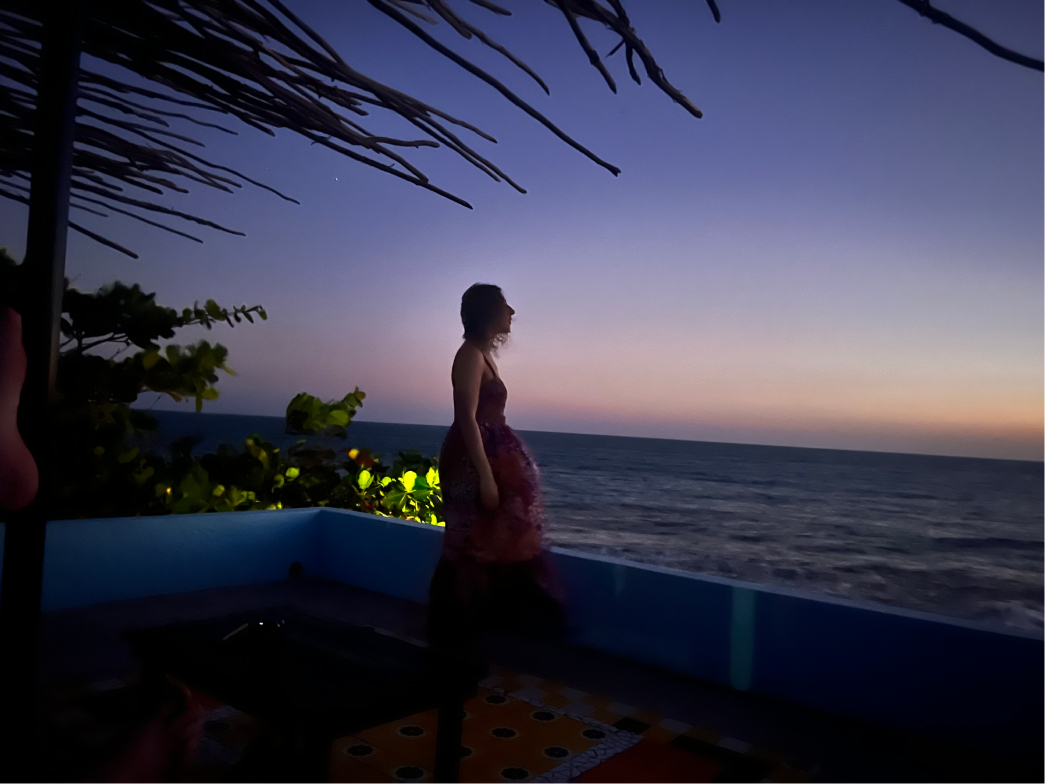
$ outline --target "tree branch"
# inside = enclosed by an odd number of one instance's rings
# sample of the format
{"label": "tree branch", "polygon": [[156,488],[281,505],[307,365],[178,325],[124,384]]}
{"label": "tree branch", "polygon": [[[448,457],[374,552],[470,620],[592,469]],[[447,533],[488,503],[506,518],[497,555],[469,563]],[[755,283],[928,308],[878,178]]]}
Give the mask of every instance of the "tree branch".
{"label": "tree branch", "polygon": [[1042,61],[1019,53],[1002,46],[974,28],[956,19],[945,12],[933,7],[930,0],[898,0],[903,4],[917,11],[920,15],[929,19],[934,23],[939,24],[973,41],[991,53],[1000,58],[1033,70],[1041,71],[1045,70],[1045,65]]}

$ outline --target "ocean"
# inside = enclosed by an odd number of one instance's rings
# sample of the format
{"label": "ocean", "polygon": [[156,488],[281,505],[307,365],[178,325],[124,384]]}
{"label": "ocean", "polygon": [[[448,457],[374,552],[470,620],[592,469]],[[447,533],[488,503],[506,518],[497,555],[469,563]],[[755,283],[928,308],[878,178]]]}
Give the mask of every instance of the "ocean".
{"label": "ocean", "polygon": [[[1031,462],[520,431],[540,465],[547,515],[547,536],[553,545],[684,570],[818,592],[1030,630],[1043,628],[1043,463]],[[298,439],[284,434],[282,417],[155,412],[164,427],[157,447],[187,434],[201,438],[195,452],[210,451],[220,443],[240,444],[253,431],[285,449]],[[386,455],[410,448],[437,455],[447,427],[354,421],[342,446],[364,446]]]}

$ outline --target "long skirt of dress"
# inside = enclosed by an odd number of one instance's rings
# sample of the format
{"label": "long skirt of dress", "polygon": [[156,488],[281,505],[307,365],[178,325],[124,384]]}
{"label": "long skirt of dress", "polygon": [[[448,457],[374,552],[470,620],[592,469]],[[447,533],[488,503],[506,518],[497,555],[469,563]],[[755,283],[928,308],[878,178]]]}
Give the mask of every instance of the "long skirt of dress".
{"label": "long skirt of dress", "polygon": [[451,427],[440,454],[440,470],[446,528],[442,554],[430,587],[429,636],[431,644],[455,647],[471,644],[482,631],[507,630],[549,635],[559,634],[566,629],[560,594],[549,554],[542,546],[544,514],[536,462],[516,434],[505,424],[479,424],[483,445],[499,490],[499,507],[491,513],[481,508],[478,474],[456,426]]}

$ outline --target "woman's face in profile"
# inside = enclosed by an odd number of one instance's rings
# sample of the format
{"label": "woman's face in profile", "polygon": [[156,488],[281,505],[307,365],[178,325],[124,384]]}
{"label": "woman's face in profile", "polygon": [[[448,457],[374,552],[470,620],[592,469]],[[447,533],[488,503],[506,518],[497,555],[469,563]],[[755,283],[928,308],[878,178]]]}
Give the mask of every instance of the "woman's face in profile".
{"label": "woman's face in profile", "polygon": [[511,320],[515,310],[503,299],[501,314],[497,325],[496,332],[500,334],[510,333],[511,328]]}

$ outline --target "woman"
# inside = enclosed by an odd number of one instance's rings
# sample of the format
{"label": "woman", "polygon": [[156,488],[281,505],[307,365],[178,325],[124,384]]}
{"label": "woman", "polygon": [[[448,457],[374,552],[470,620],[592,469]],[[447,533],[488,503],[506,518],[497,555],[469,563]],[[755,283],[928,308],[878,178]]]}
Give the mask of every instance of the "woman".
{"label": "woman", "polygon": [[471,647],[478,632],[491,628],[534,628],[559,631],[564,627],[560,602],[552,596],[549,558],[542,546],[544,515],[536,463],[524,444],[504,420],[507,391],[491,355],[507,340],[514,312],[497,286],[476,283],[463,294],[461,312],[465,340],[455,356],[452,374],[455,419],[443,443],[439,461],[446,527],[441,556],[430,590],[429,633],[433,645]]}

